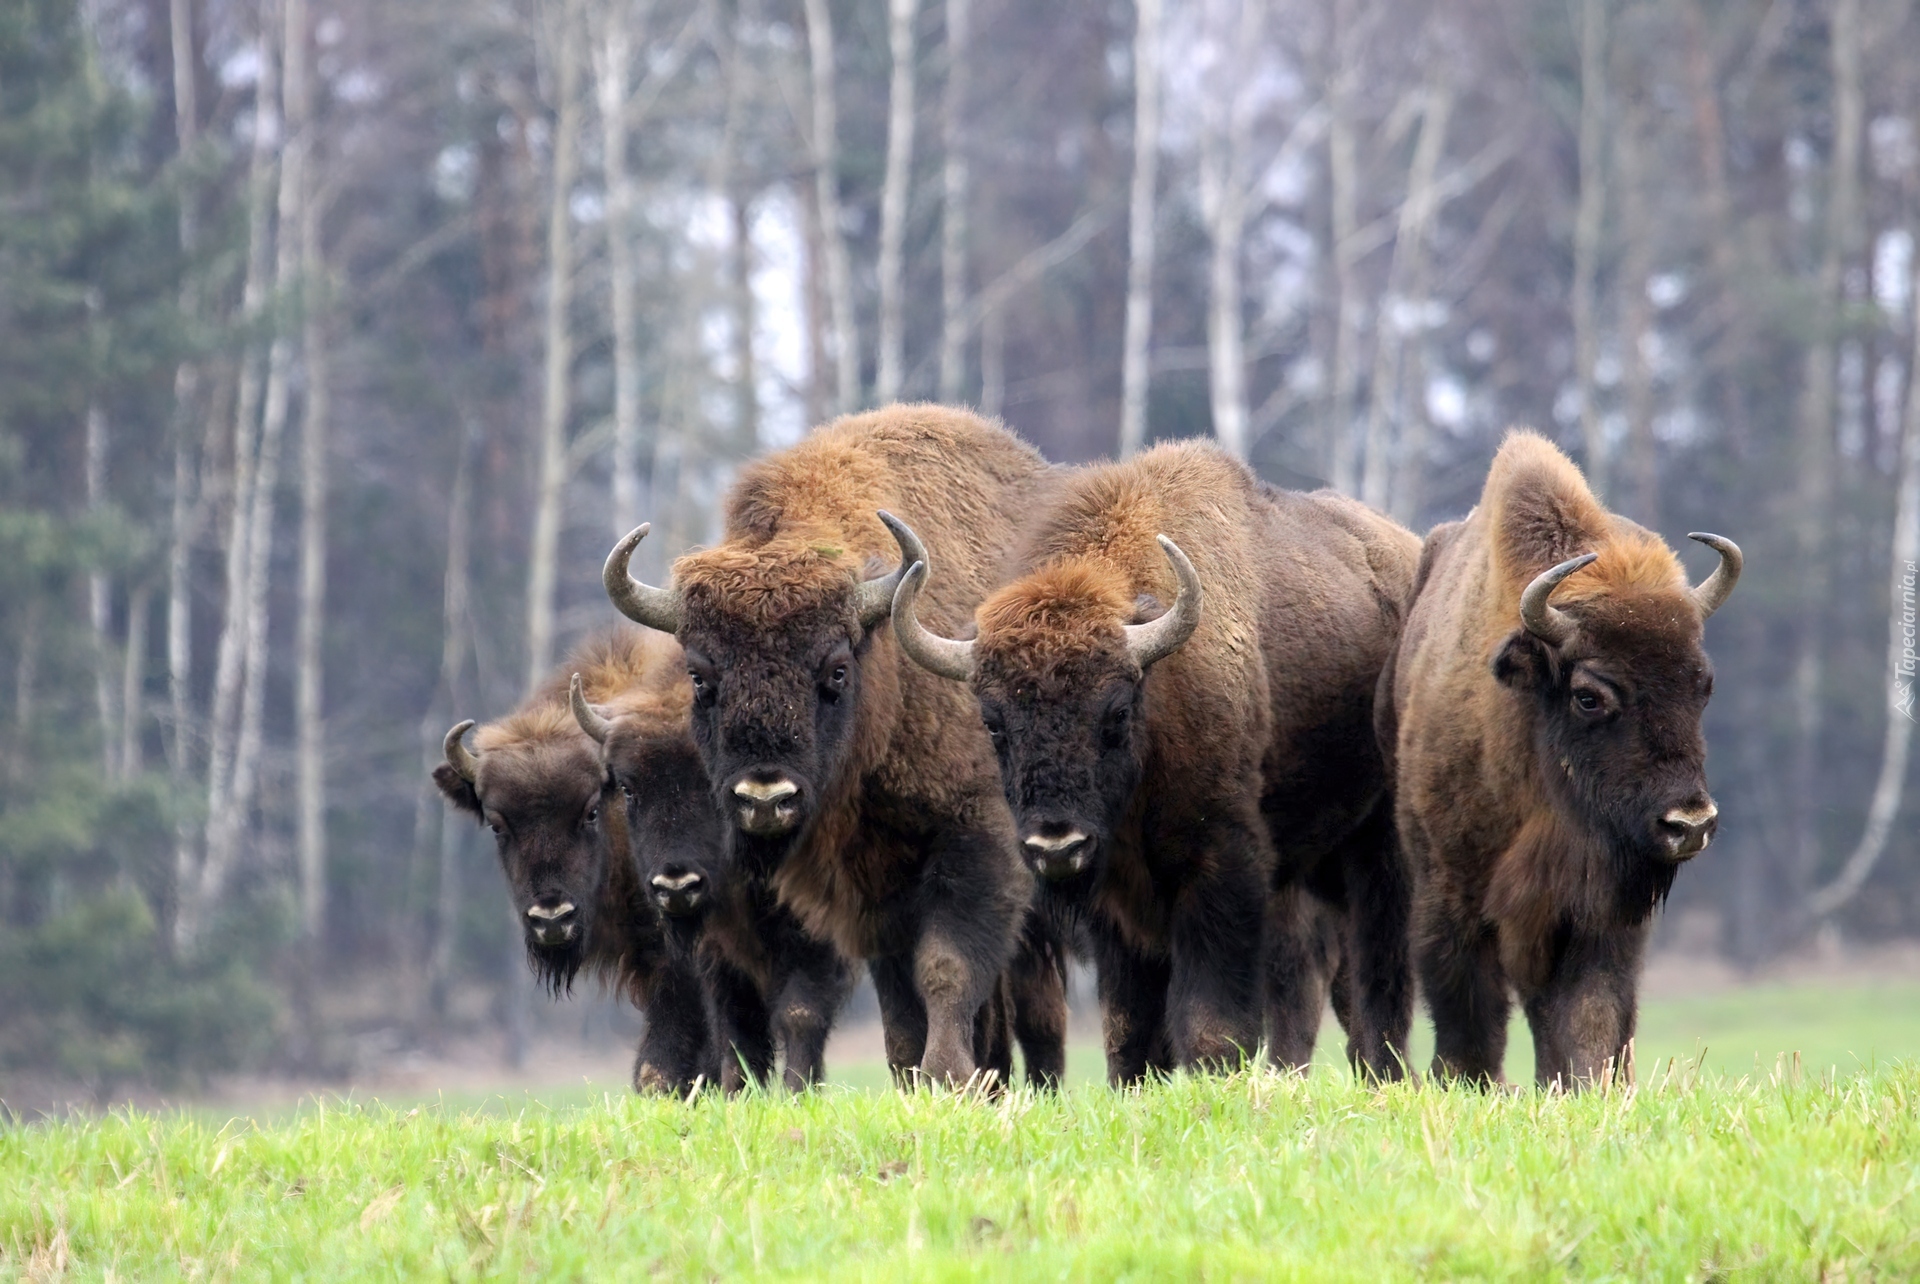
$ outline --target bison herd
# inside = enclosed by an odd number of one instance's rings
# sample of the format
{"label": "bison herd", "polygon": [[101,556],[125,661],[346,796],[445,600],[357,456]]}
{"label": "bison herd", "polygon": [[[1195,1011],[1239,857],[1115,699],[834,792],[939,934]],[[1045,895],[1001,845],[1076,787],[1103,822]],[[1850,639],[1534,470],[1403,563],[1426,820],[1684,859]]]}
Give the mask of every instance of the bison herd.
{"label": "bison herd", "polygon": [[437,786],[494,832],[532,967],[558,993],[584,968],[624,991],[647,1016],[634,1087],[683,1094],[699,1084],[818,1083],[828,1034],[861,963],[875,985],[889,1064],[901,1084],[1008,1083],[1017,1043],[1032,1084],[1055,1085],[1064,1069],[1068,957],[1096,972],[1109,1079],[1121,1085],[1176,1068],[1232,1069],[1264,1044],[1277,1065],[1305,1068],[1329,997],[1358,1072],[1382,1081],[1405,1075],[1416,977],[1437,1028],[1436,1075],[1498,1082],[1513,996],[1533,1028],[1539,1082],[1571,1087],[1630,1070],[1639,965],[1653,911],[1715,829],[1700,722],[1713,680],[1701,630],[1741,572],[1737,546],[1706,534],[1722,564],[1696,588],[1660,537],[1604,509],[1568,459],[1541,437],[1517,431],[1501,447],[1474,512],[1421,538],[1342,495],[1279,491],[1206,442],[1163,445],[1126,462],[1056,468],[1002,427],[961,410],[919,404],[846,417],[745,469],[728,496],[723,541],[679,557],[664,589],[628,573],[645,525],[617,544],[603,571],[611,602],[634,623],[594,637],[507,718],[449,731]]}

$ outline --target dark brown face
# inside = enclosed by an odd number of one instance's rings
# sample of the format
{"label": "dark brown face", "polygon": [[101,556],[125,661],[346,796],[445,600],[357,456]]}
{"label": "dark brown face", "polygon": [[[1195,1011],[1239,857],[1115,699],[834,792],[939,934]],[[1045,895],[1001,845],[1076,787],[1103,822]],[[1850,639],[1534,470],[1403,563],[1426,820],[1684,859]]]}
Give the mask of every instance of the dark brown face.
{"label": "dark brown face", "polygon": [[644,737],[617,728],[609,738],[604,759],[625,810],[630,850],[643,885],[671,931],[690,942],[721,887],[725,874],[723,819],[714,807],[705,770],[689,737]]}
{"label": "dark brown face", "polygon": [[1114,835],[1130,809],[1142,776],[1145,750],[1143,676],[1118,647],[1115,654],[1087,656],[1042,675],[1015,670],[984,654],[972,682],[1000,767],[1003,786],[1020,838],[1022,856],[1043,884],[1068,895],[1089,889],[1097,882]]}
{"label": "dark brown face", "polygon": [[[1717,826],[1717,809],[1707,790],[1702,717],[1713,687],[1713,668],[1701,644],[1699,626],[1689,607],[1684,617],[1676,610],[1581,612],[1579,626],[1565,642],[1556,646],[1522,629],[1511,636],[1493,661],[1495,677],[1532,697],[1536,747],[1549,788],[1584,821],[1606,835],[1615,849],[1669,865],[1687,860],[1708,846]],[[1684,622],[1665,630],[1646,627],[1647,619],[1680,619]]]}
{"label": "dark brown face", "polygon": [[694,686],[692,729],[712,787],[714,803],[729,822],[731,848],[758,871],[781,860],[817,814],[821,799],[839,775],[853,739],[868,637],[857,630],[850,604],[834,601],[792,614],[774,628],[752,628],[709,607],[690,603],[679,633]]}
{"label": "dark brown face", "polygon": [[560,751],[543,751],[536,759],[504,749],[482,755],[475,782],[469,783],[445,762],[434,770],[435,782],[454,805],[473,814],[493,832],[513,904],[522,925],[530,963],[549,989],[557,994],[569,988],[585,958],[607,874],[608,853],[601,820],[602,807],[612,801],[598,764],[583,744]]}

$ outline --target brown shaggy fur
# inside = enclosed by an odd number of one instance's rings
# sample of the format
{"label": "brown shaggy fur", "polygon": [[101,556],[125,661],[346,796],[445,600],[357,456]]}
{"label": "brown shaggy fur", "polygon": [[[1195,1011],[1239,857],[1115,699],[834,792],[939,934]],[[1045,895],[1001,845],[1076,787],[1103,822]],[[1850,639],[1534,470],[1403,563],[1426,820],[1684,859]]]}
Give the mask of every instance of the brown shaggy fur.
{"label": "brown shaggy fur", "polygon": [[[1622,1057],[1633,1030],[1634,987],[1649,914],[1670,883],[1674,866],[1645,857],[1634,836],[1660,808],[1706,803],[1698,719],[1711,673],[1701,646],[1701,619],[1676,556],[1658,536],[1602,508],[1567,457],[1537,434],[1515,431],[1497,453],[1478,508],[1463,522],[1438,527],[1426,541],[1416,598],[1396,660],[1383,681],[1381,733],[1398,775],[1398,826],[1418,881],[1415,947],[1441,1039],[1437,1070],[1482,1080],[1499,1077],[1509,986],[1517,989],[1534,1021],[1541,1082],[1588,1080]],[[1520,593],[1539,572],[1590,551],[1599,559],[1560,584],[1552,603],[1578,622],[1576,635],[1559,649],[1540,643],[1519,626]],[[1565,684],[1578,668],[1604,674],[1629,696],[1615,733],[1575,726],[1566,711]],[[1593,1032],[1596,1002],[1614,1014],[1597,1044],[1573,1027]],[[1604,733],[1621,738],[1612,750],[1585,749]]]}
{"label": "brown shaggy fur", "polygon": [[679,558],[672,575],[687,607],[681,637],[691,650],[723,652],[725,699],[717,724],[694,719],[709,770],[719,777],[776,753],[778,744],[812,743],[812,684],[791,686],[794,665],[811,665],[814,647],[837,640],[854,650],[859,689],[849,739],[814,800],[807,825],[770,875],[778,896],[812,933],[873,967],[897,1069],[919,1061],[924,1041],[929,1073],[967,1075],[974,1067],[964,1047],[980,1005],[999,991],[992,980],[1007,965],[1031,889],[1017,858],[989,747],[966,694],[899,657],[889,628],[862,629],[855,608],[855,586],[898,565],[900,551],[875,510],[893,511],[923,536],[938,572],[926,611],[940,626],[957,627],[993,585],[993,572],[1046,466],[1038,453],[1000,427],[966,412],[932,405],[901,405],[839,419],[797,445],[747,466],[729,495],[724,543]]}
{"label": "brown shaggy fur", "polygon": [[[1007,792],[1023,825],[1057,812],[1107,829],[1104,856],[1084,908],[1102,960],[1111,1074],[1124,1081],[1155,1063],[1155,1039],[1166,1038],[1174,1061],[1219,1063],[1258,1042],[1260,904],[1271,886],[1290,898],[1312,883],[1345,908],[1343,868],[1369,819],[1382,812],[1385,779],[1371,725],[1374,681],[1393,645],[1418,554],[1418,539],[1384,517],[1331,493],[1303,495],[1269,489],[1209,442],[1163,445],[1131,461],[1076,470],[1061,480],[1022,541],[1011,580],[979,607],[974,691],[1016,740],[1032,739],[1003,748]],[[1122,628],[1173,603],[1178,583],[1155,537],[1165,533],[1191,558],[1204,588],[1197,631],[1146,677],[1137,787],[1106,819],[1085,810],[1098,782],[1132,773],[1121,758],[1082,774],[1071,761],[1098,732],[1103,692],[1142,682]],[[1326,977],[1301,976],[1306,942],[1279,941],[1275,1004],[1295,1006],[1301,985],[1313,992],[1311,1019],[1288,1016],[1275,1050],[1289,1061],[1309,1055]],[[1369,1006],[1353,1050],[1377,1074],[1395,1074],[1405,1023],[1379,1011],[1409,1004],[1404,974]],[[1148,1007],[1127,1011],[1119,991],[1108,994],[1108,970],[1169,971],[1161,983],[1114,982]],[[1365,859],[1391,861],[1392,851],[1376,837]],[[1088,893],[1070,880],[1058,890],[1076,900]],[[1151,1006],[1166,1002],[1163,1036]]]}

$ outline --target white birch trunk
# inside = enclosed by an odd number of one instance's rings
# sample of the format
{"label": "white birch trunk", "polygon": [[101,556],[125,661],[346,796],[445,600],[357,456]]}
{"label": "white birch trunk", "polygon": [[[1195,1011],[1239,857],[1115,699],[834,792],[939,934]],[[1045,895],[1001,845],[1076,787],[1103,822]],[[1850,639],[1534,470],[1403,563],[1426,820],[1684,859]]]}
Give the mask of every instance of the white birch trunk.
{"label": "white birch trunk", "polygon": [[573,258],[570,199],[577,176],[577,154],[580,108],[580,0],[559,0],[559,30],[555,33],[557,102],[548,219],[548,283],[544,328],[544,384],[537,450],[537,475],[527,601],[527,691],[539,685],[554,661],[557,563],[562,504],[568,469],[566,443],[572,361],[570,318]]}
{"label": "white birch trunk", "polygon": [[[302,343],[306,381],[305,409],[302,423],[300,572],[296,648],[295,728],[296,732],[297,849],[302,929],[309,943],[316,947],[324,928],[327,904],[327,832],[326,729],[324,691],[324,632],[328,563],[328,504],[330,484],[330,367],[327,329],[329,285],[321,239],[321,211],[310,190],[302,198],[299,224],[300,275],[305,287]],[[312,148],[305,153],[311,167]]]}
{"label": "white birch trunk", "polygon": [[[262,380],[251,344],[240,355],[232,439],[233,470],[225,554],[224,615],[217,651],[211,709],[205,850],[198,868],[179,889],[180,903],[176,923],[176,946],[190,952],[203,925],[210,894],[223,880],[237,842],[239,823],[233,800],[249,622],[247,618],[249,543],[252,532]],[[242,321],[250,328],[262,322],[268,290],[272,241],[270,200],[280,128],[277,61],[272,34],[273,0],[261,0],[258,43],[260,64],[248,184],[249,220],[247,268],[242,294]]]}
{"label": "white birch trunk", "polygon": [[606,222],[614,384],[614,403],[611,481],[614,535],[619,537],[638,524],[646,507],[641,470],[640,359],[632,244],[634,196],[627,160],[628,141],[627,104],[631,47],[621,5],[608,4],[596,67],[598,108],[601,119],[607,207]]}
{"label": "white birch trunk", "polygon": [[[167,607],[168,718],[166,743],[170,781],[176,805],[186,798],[192,766],[191,641],[191,555],[196,532],[195,511],[197,471],[191,432],[198,393],[198,368],[191,360],[177,363],[174,376],[173,437],[173,484],[169,521]],[[190,0],[170,0],[169,13],[178,165],[191,164],[198,134],[196,61]],[[175,847],[166,933],[170,942],[176,938],[179,905],[194,865],[196,835],[188,807],[176,806]],[[196,189],[183,181],[177,234],[183,258],[190,261],[197,248]],[[190,283],[182,286],[180,308],[183,319],[190,322],[198,312],[197,294]]]}
{"label": "white birch trunk", "polygon": [[121,678],[120,706],[121,710],[119,764],[123,779],[132,780],[144,771],[143,746],[145,666],[152,593],[151,585],[144,583],[135,586],[129,593],[126,637]]}
{"label": "white birch trunk", "polygon": [[[469,593],[471,550],[472,469],[478,434],[470,424],[463,424],[448,507],[446,565],[443,586],[443,640],[439,684],[451,717],[458,717],[465,661],[470,645]],[[440,819],[434,927],[426,962],[428,1007],[436,1022],[443,1025],[447,1017],[460,894],[460,854],[463,846],[466,821],[447,814],[437,790],[429,786],[424,791],[433,814]],[[442,707],[438,701],[430,705],[420,730],[427,773],[442,760],[442,743],[448,721],[434,716]]]}
{"label": "white birch trunk", "polygon": [[1586,476],[1595,493],[1604,500],[1608,492],[1610,464],[1599,408],[1595,374],[1599,344],[1596,292],[1606,201],[1605,153],[1607,118],[1606,54],[1606,0],[1581,0],[1579,43],[1581,102],[1578,130],[1579,191],[1574,234],[1574,256],[1571,303],[1581,433],[1586,455]]}
{"label": "white birch trunk", "polygon": [[1225,54],[1224,98],[1201,154],[1201,195],[1210,235],[1208,338],[1210,397],[1214,434],[1223,449],[1236,458],[1245,459],[1249,448],[1244,339],[1242,257],[1249,196],[1248,175],[1252,120],[1252,78],[1249,64],[1264,27],[1265,0],[1239,0],[1238,21]]}
{"label": "white birch trunk", "polygon": [[[119,723],[117,673],[111,631],[111,582],[104,569],[94,568],[88,575],[89,622],[93,649],[96,707],[100,738],[101,763],[105,778],[110,781],[122,778],[119,756],[122,735]],[[88,510],[97,517],[107,503],[108,431],[105,409],[91,393],[84,414],[84,472]],[[97,301],[89,299],[89,312],[97,312]]]}
{"label": "white birch trunk", "polygon": [[919,0],[889,0],[889,41],[892,65],[890,80],[887,157],[883,184],[878,272],[880,297],[876,387],[876,402],[887,405],[900,397],[904,362],[903,279],[904,239],[912,176],[915,120],[915,27]]}
{"label": "white birch trunk", "polygon": [[971,0],[945,0],[947,72],[942,105],[943,190],[941,264],[942,331],[939,358],[939,398],[944,404],[958,404],[963,396],[967,331],[963,318],[967,297],[968,208],[970,176],[966,120],[970,72]]}
{"label": "white birch trunk", "polygon": [[1615,130],[1614,150],[1616,161],[1622,255],[1618,292],[1628,451],[1617,472],[1617,508],[1647,527],[1658,529],[1658,465],[1653,423],[1655,410],[1654,373],[1647,353],[1656,324],[1647,286],[1654,269],[1655,248],[1645,148],[1649,137],[1645,108],[1637,103],[1625,104]]}
{"label": "white birch trunk", "polygon": [[1135,112],[1129,222],[1129,252],[1122,363],[1123,388],[1118,453],[1124,459],[1140,451],[1146,443],[1153,300],[1153,275],[1156,252],[1155,225],[1160,119],[1162,32],[1162,0],[1136,0],[1136,27],[1133,49]]}
{"label": "white birch trunk", "polygon": [[860,404],[860,357],[850,267],[839,198],[839,159],[834,35],[828,0],[804,0],[809,47],[812,106],[812,146],[816,193],[828,279],[828,303],[834,333],[837,412],[848,413]]}
{"label": "white birch trunk", "polygon": [[[1366,452],[1359,496],[1369,505],[1385,511],[1390,501],[1390,484],[1395,472],[1393,431],[1405,387],[1401,359],[1406,336],[1391,313],[1395,303],[1424,304],[1428,234],[1435,207],[1435,187],[1439,162],[1443,155],[1453,100],[1451,84],[1439,79],[1425,90],[1420,131],[1409,167],[1406,196],[1401,207],[1387,287],[1377,322],[1366,436]],[[1416,388],[1408,395],[1419,398],[1425,390]],[[1419,468],[1420,460],[1409,460],[1409,467]]]}
{"label": "white birch trunk", "polygon": [[1332,367],[1329,373],[1326,426],[1332,487],[1344,494],[1356,493],[1357,470],[1354,410],[1357,383],[1361,300],[1357,276],[1357,218],[1358,146],[1353,98],[1359,73],[1355,7],[1359,0],[1334,0],[1333,65],[1330,70],[1328,135],[1331,256],[1334,272],[1335,306]]}
{"label": "white birch trunk", "polygon": [[[1920,463],[1920,349],[1920,294],[1909,293],[1908,308],[1913,331],[1896,490],[1896,504],[1891,543],[1888,661],[1890,673],[1890,703],[1879,772],[1860,839],[1832,883],[1815,891],[1809,902],[1810,915],[1817,920],[1833,913],[1857,895],[1883,855],[1902,804],[1916,714],[1916,651],[1916,591],[1920,579]],[[1912,287],[1920,291],[1920,264],[1916,264]]]}

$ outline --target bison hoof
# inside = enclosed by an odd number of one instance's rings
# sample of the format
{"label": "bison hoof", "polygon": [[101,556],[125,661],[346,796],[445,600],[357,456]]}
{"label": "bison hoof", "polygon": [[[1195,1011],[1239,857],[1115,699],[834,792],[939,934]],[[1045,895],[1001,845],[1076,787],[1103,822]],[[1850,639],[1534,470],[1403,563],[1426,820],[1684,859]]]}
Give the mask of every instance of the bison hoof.
{"label": "bison hoof", "polygon": [[916,1080],[919,1086],[958,1088],[966,1087],[974,1079],[976,1067],[972,1058],[963,1048],[939,1049],[930,1047],[923,1058]]}

